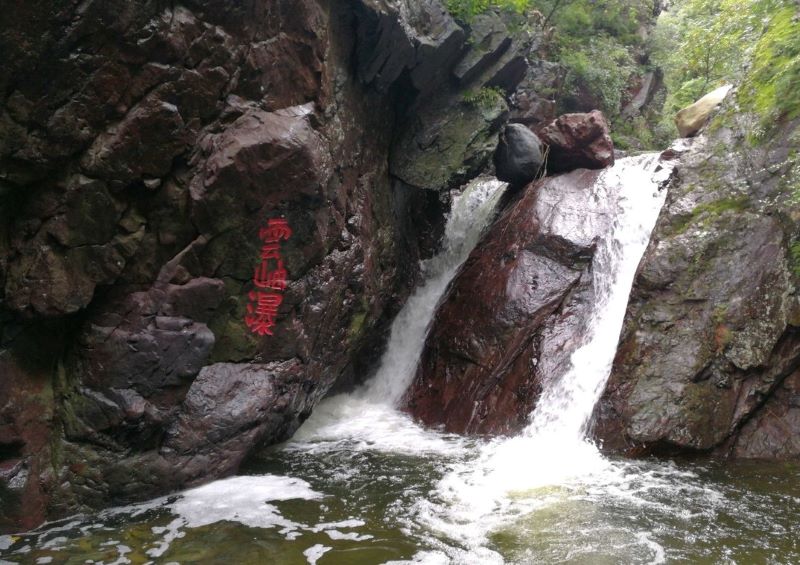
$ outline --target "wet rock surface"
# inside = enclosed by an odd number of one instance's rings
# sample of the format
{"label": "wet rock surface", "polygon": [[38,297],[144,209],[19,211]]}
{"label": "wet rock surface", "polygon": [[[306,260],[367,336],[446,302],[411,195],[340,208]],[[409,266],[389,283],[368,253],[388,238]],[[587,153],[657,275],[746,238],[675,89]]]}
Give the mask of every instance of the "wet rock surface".
{"label": "wet rock surface", "polygon": [[566,368],[570,353],[582,342],[584,314],[592,299],[590,268],[595,237],[606,231],[612,218],[613,202],[599,197],[593,190],[600,171],[582,170],[532,183],[503,212],[469,258],[448,291],[430,331],[413,384],[405,398],[406,409],[421,422],[453,432],[473,434],[512,433],[524,427],[540,393],[543,382]]}
{"label": "wet rock surface", "polygon": [[538,137],[528,128],[520,124],[510,124],[503,130],[494,157],[495,174],[499,180],[509,183],[513,186],[521,186],[532,182],[538,175],[544,163],[543,146]]}
{"label": "wet rock surface", "polygon": [[522,123],[532,129],[537,130],[553,121],[557,116],[557,107],[555,95],[561,88],[564,80],[565,70],[557,63],[546,61],[532,60],[526,73],[512,97],[512,107],[510,121],[517,123]]}
{"label": "wet rock surface", "polygon": [[798,166],[792,152],[799,142],[796,123],[783,124],[771,139],[758,146],[748,141],[742,118],[733,119],[729,107],[679,160],[676,177],[636,279],[615,364],[608,386],[595,414],[595,434],[608,449],[631,453],[688,452],[728,456],[785,459],[798,457],[795,382],[800,359],[796,255],[790,249],[796,233],[797,204],[794,199]]}
{"label": "wet rock surface", "polygon": [[538,131],[538,136],[548,146],[547,171],[553,173],[564,172],[580,168],[597,169],[606,167],[614,163],[614,149],[610,134],[610,127],[604,115],[597,110],[587,113],[564,114]]}
{"label": "wet rock surface", "polygon": [[[465,92],[490,84],[513,91],[526,70],[531,37],[502,42],[488,60],[478,57],[465,29],[453,20],[438,0],[415,2],[372,0],[348,3],[201,0],[184,5],[97,3],[19,6],[0,26],[0,46],[8,61],[0,69],[0,370],[0,529],[30,528],[48,517],[140,499],[231,473],[256,445],[284,440],[336,382],[352,382],[379,348],[383,333],[415,282],[420,258],[434,250],[446,207],[436,190],[453,188],[486,165],[509,113],[501,93],[490,106],[465,102]],[[258,232],[270,218],[285,218],[293,233],[280,247],[288,278],[271,337],[252,334],[244,322],[262,243]]]}

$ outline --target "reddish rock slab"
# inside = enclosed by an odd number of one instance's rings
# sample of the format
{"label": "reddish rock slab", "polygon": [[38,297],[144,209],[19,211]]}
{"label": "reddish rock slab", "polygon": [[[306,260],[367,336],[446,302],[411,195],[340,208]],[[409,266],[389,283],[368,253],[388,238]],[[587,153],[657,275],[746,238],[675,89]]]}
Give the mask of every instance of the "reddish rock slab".
{"label": "reddish rock slab", "polygon": [[566,172],[580,168],[601,169],[614,164],[614,149],[608,121],[599,109],[588,113],[580,113],[564,114],[537,132],[541,140],[550,147],[547,162],[547,170],[551,173]]}
{"label": "reddish rock slab", "polygon": [[594,188],[599,171],[582,170],[530,184],[520,198],[506,209],[468,259],[448,291],[431,328],[416,375],[405,399],[405,408],[425,425],[440,426],[450,432],[473,434],[510,434],[525,426],[537,400],[543,380],[565,369],[570,354],[581,342],[586,309],[591,303],[590,265],[595,238],[606,229],[611,218],[607,200],[598,198]]}

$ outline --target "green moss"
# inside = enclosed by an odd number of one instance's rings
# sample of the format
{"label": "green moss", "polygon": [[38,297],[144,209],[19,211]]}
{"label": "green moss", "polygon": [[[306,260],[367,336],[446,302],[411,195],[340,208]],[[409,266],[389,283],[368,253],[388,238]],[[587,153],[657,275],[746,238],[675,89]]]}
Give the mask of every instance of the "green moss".
{"label": "green moss", "polygon": [[216,338],[210,358],[208,363],[225,362],[238,362],[251,359],[257,354],[259,342],[244,324],[246,297],[246,285],[239,281],[227,276],[224,280],[226,286],[225,291],[227,298],[217,311],[217,315],[209,321],[208,326]]}
{"label": "green moss", "polygon": [[504,99],[503,91],[498,87],[483,87],[476,91],[472,90],[464,93],[463,98],[464,102],[470,105],[486,110],[491,110],[499,101]]}
{"label": "green moss", "polygon": [[468,23],[472,18],[493,8],[497,8],[521,13],[528,9],[532,0],[447,0],[446,5],[448,10],[451,14],[455,18]]}
{"label": "green moss", "polygon": [[677,220],[673,225],[673,234],[678,235],[684,232],[699,219],[704,219],[703,225],[707,226],[710,221],[726,212],[732,211],[737,212],[742,212],[746,210],[748,205],[749,199],[743,196],[727,198],[701,204],[696,207],[687,215]]}
{"label": "green moss", "polygon": [[744,109],[753,111],[759,115],[763,131],[756,141],[767,139],[772,126],[783,118],[792,119],[800,116],[800,40],[800,19],[796,5],[785,7],[777,11],[771,18],[767,29],[755,46],[752,65],[740,89],[738,99]]}
{"label": "green moss", "polygon": [[789,246],[789,266],[791,271],[796,277],[800,277],[800,240],[796,240]]}
{"label": "green moss", "polygon": [[357,310],[352,316],[348,330],[348,338],[352,340],[360,338],[363,333],[365,326],[365,322],[367,318],[369,310],[369,305],[366,296],[362,296]]}
{"label": "green moss", "polygon": [[366,312],[358,312],[352,317],[348,332],[349,337],[357,337],[361,332],[363,328],[366,317]]}

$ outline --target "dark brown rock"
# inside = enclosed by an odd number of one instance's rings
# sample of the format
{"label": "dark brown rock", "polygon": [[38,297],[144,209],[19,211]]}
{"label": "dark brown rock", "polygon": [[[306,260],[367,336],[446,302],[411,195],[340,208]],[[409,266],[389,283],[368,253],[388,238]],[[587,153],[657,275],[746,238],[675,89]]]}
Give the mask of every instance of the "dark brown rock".
{"label": "dark brown rock", "polygon": [[740,458],[773,459],[795,459],[800,453],[800,373],[796,372],[785,379],[758,413],[743,426],[735,445],[733,455]]}
{"label": "dark brown rock", "polygon": [[303,386],[302,367],[298,362],[288,361],[276,365],[218,363],[205,367],[193,382],[176,420],[169,429],[161,451],[168,458],[175,455],[201,458],[225,466],[212,473],[218,477],[236,469],[253,445],[272,443],[290,435],[310,412],[313,402],[299,390]]}
{"label": "dark brown rock", "polygon": [[614,164],[614,151],[608,122],[600,111],[595,110],[584,114],[564,114],[548,125],[538,130],[539,137],[549,148],[547,160],[547,168],[549,172],[555,173],[573,170],[580,168],[599,169]]}
{"label": "dark brown rock", "polygon": [[[315,0],[193,0],[178,7],[154,2],[20,3],[0,25],[0,48],[9,64],[0,65],[0,414],[0,530],[30,528],[43,519],[149,497],[234,472],[240,461],[260,444],[285,440],[336,382],[357,381],[380,346],[388,323],[416,281],[421,257],[435,247],[446,207],[432,188],[450,187],[477,173],[490,157],[507,112],[502,97],[489,109],[469,106],[452,75],[466,36],[438,0],[327,2]],[[256,336],[243,323],[261,248],[259,228],[277,216],[286,219],[294,233],[280,248],[288,279],[272,336]],[[403,170],[403,158],[391,158],[390,148],[425,138],[444,142],[416,149],[412,157],[437,172],[436,187],[390,169]],[[481,72],[476,88],[502,73],[512,82],[519,70],[519,52]],[[424,114],[437,120],[411,120]]]}
{"label": "dark brown rock", "polygon": [[511,112],[510,121],[524,124],[535,131],[552,122],[556,117],[556,102],[555,97],[563,85],[564,70],[559,64],[546,61],[535,61],[530,64],[525,76],[511,98]]}
{"label": "dark brown rock", "polygon": [[473,434],[514,432],[524,427],[539,395],[542,380],[564,369],[570,353],[580,343],[582,328],[579,321],[591,300],[590,266],[594,239],[608,228],[612,216],[607,203],[596,197],[593,188],[599,172],[584,170],[542,180],[529,186],[518,200],[509,206],[472,253],[450,288],[437,314],[426,343],[415,379],[405,399],[406,409],[416,418],[428,425],[441,425],[448,431]]}

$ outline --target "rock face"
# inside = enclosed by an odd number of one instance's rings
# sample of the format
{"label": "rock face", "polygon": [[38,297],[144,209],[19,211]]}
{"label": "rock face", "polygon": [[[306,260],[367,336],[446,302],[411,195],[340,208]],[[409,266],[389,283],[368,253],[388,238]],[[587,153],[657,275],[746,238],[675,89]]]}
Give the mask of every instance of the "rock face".
{"label": "rock face", "polygon": [[695,139],[693,147],[680,158],[677,175],[635,283],[614,368],[602,401],[597,408],[595,434],[609,449],[632,453],[684,452],[780,459],[800,457],[797,394],[800,342],[796,237],[798,224],[797,181],[800,168],[796,156],[800,141],[796,121],[779,127],[765,145],[753,146],[739,126],[744,117],[733,120],[730,107],[709,126],[712,131]]}
{"label": "rock face", "polygon": [[495,174],[499,180],[509,183],[513,186],[521,186],[529,183],[536,178],[544,162],[541,141],[531,130],[520,124],[509,124],[500,136],[500,140],[494,155]]}
{"label": "rock face", "polygon": [[614,163],[614,151],[608,122],[600,111],[595,110],[589,113],[567,114],[561,116],[538,131],[539,138],[550,148],[547,159],[547,170],[552,173],[556,173],[574,170],[578,168],[601,169]]}
{"label": "rock face", "polygon": [[491,156],[497,145],[499,130],[508,118],[508,110],[505,100],[500,96],[493,96],[488,104],[472,104],[464,102],[462,95],[457,93],[450,96],[443,96],[419,111],[407,124],[391,151],[390,172],[399,179],[411,186],[439,191],[455,187],[478,174]]}
{"label": "rock face", "polygon": [[[465,93],[492,85],[512,92],[525,73],[530,37],[492,43],[488,58],[438,2],[364,0],[356,2],[195,0],[181,5],[99,2],[19,5],[0,27],[0,184],[0,530],[30,528],[46,518],[139,499],[231,473],[256,445],[285,440],[333,385],[361,372],[416,278],[420,258],[431,250],[445,210],[437,190],[452,188],[479,171],[489,159],[508,112],[501,94],[490,107],[465,101]],[[276,262],[279,254],[286,281],[273,270],[279,305],[255,288],[263,254]],[[264,232],[269,220],[285,222],[290,231],[268,250]],[[255,314],[269,322],[261,334],[251,331]]]}
{"label": "rock face", "polygon": [[555,95],[562,87],[565,71],[559,64],[551,62],[533,60],[524,78],[512,96],[512,107],[510,121],[517,123],[522,123],[532,129],[537,130],[553,121],[557,117]]}
{"label": "rock face", "polygon": [[[528,70],[528,57],[535,45],[535,37],[525,34],[514,34],[509,30],[521,27],[520,16],[512,13],[488,11],[475,17],[470,26],[468,45],[451,71],[448,81],[455,80],[457,86],[448,88],[443,82],[434,83],[439,88],[424,105],[412,108],[409,119],[402,124],[390,156],[390,173],[412,187],[441,191],[459,186],[479,173],[491,157],[498,143],[498,134],[509,117],[509,108],[501,92],[513,93]],[[420,14],[410,20],[425,29],[430,25],[428,16]],[[406,10],[422,10],[426,3],[409,1]],[[439,73],[447,67],[439,66]],[[413,82],[415,70],[410,74]]]}
{"label": "rock face", "polygon": [[681,137],[691,137],[697,134],[709,120],[714,112],[724,100],[732,87],[731,85],[724,85],[705,95],[694,103],[678,112],[675,117],[675,123]]}
{"label": "rock face", "polygon": [[640,114],[652,101],[658,91],[663,88],[663,74],[661,70],[657,69],[644,74],[632,90],[630,90],[632,95],[631,100],[625,105],[619,115],[625,119],[630,119]]}
{"label": "rock face", "polygon": [[446,431],[475,434],[511,433],[525,426],[545,380],[566,369],[570,354],[580,343],[583,333],[580,314],[592,301],[590,269],[595,238],[606,231],[612,219],[613,202],[595,192],[599,171],[582,170],[547,178],[530,185],[501,215],[467,260],[440,307],[428,337],[414,381],[405,399],[406,409],[426,425],[442,425]]}

